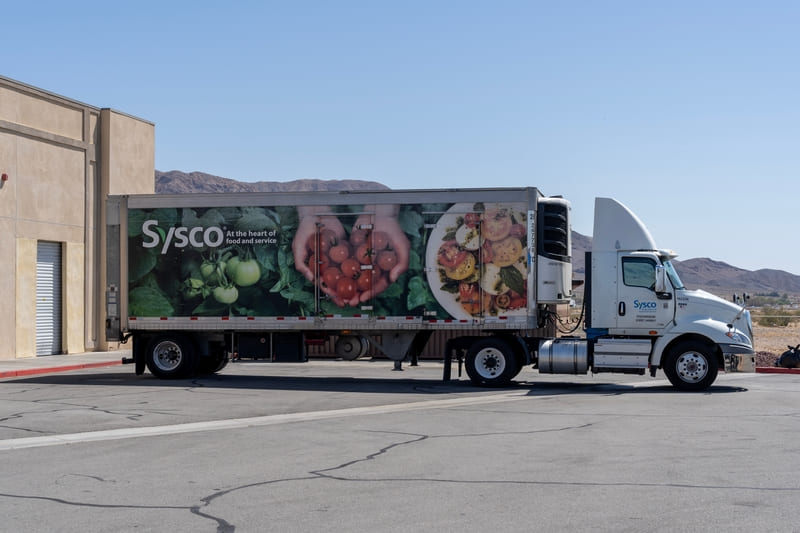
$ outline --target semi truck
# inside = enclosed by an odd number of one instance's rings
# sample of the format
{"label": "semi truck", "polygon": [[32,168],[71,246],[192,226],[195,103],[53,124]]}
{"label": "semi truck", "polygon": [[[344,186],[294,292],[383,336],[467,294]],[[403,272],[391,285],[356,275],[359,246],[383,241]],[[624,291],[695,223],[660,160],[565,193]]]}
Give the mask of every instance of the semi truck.
{"label": "semi truck", "polygon": [[[335,340],[335,356],[352,360],[372,349],[397,365],[422,349],[434,333],[447,335],[446,359],[456,356],[475,385],[504,386],[528,366],[543,374],[630,373],[655,376],[659,368],[678,390],[704,390],[714,382],[719,371],[755,371],[751,315],[744,307],[700,290],[687,290],[672,263],[675,253],[658,247],[647,228],[631,210],[612,198],[596,198],[591,250],[586,255],[584,286],[572,279],[571,204],[562,196],[545,196],[536,187],[275,193],[232,193],[110,196],[107,202],[106,338],[132,343],[130,359],[138,376],[147,369],[160,379],[221,371],[232,355],[302,362],[307,341]],[[554,325],[563,323],[578,290],[583,290],[582,332],[560,333]]]}

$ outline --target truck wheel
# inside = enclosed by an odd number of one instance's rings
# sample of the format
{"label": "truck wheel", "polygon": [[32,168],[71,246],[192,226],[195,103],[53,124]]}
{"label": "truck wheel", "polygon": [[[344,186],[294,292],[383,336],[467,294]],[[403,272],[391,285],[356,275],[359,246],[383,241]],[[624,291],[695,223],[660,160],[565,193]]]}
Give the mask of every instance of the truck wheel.
{"label": "truck wheel", "polygon": [[229,362],[229,358],[226,353],[225,355],[221,356],[216,359],[217,363],[212,372],[215,373],[219,372],[227,366]]}
{"label": "truck wheel", "polygon": [[218,355],[213,355],[206,357],[202,357],[198,360],[196,373],[203,375],[212,374],[219,372],[227,365],[229,360],[227,354],[223,353]]}
{"label": "truck wheel", "polygon": [[708,388],[716,379],[718,372],[718,364],[712,348],[706,344],[696,341],[684,341],[673,347],[668,353],[662,366],[667,377],[675,388],[685,391],[699,391]]}
{"label": "truck wheel", "polygon": [[353,335],[343,335],[338,338],[335,343],[335,354],[345,360],[355,360],[366,354],[368,346],[368,342],[364,337]]}
{"label": "truck wheel", "polygon": [[194,370],[195,358],[191,342],[182,336],[174,335],[163,335],[154,338],[149,344],[146,354],[146,364],[151,373],[159,378],[168,379],[181,378],[189,375]]}
{"label": "truck wheel", "polygon": [[511,347],[502,339],[489,337],[478,340],[469,347],[465,360],[467,373],[474,384],[489,386],[504,386],[515,376],[519,373],[520,367]]}

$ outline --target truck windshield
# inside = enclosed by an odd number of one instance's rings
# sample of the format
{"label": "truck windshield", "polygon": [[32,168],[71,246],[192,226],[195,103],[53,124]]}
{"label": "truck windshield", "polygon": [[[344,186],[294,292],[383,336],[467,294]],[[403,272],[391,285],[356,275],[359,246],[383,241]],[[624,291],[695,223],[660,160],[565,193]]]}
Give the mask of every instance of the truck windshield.
{"label": "truck windshield", "polygon": [[680,279],[680,278],[672,263],[668,260],[664,260],[663,265],[670,280],[673,286],[677,290],[681,290],[685,289],[685,287]]}

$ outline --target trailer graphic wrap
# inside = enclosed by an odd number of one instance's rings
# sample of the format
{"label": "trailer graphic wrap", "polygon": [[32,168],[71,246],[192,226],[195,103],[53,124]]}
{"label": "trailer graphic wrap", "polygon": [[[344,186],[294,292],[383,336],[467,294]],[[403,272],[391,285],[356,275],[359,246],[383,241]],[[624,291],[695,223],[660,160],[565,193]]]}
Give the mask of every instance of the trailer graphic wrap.
{"label": "trailer graphic wrap", "polygon": [[138,317],[246,316],[251,317],[301,316],[417,316],[429,319],[470,319],[489,316],[522,315],[526,313],[530,265],[527,260],[528,205],[523,202],[502,204],[465,203],[435,204],[320,206],[289,206],[128,209],[128,286],[129,316]]}

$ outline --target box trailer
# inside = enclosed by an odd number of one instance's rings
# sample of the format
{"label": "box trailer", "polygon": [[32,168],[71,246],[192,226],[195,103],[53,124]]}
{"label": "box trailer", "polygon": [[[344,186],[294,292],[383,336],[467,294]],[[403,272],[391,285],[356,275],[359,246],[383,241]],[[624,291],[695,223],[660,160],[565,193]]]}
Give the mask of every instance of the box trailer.
{"label": "box trailer", "polygon": [[565,198],[544,196],[536,187],[517,188],[111,196],[107,204],[107,339],[130,341],[137,375],[148,371],[163,379],[222,370],[232,354],[276,360],[303,361],[306,341],[335,337],[335,354],[347,360],[362,356],[370,346],[397,364],[421,350],[433,332],[446,331],[450,339],[443,357],[459,357],[473,383],[497,386],[511,381],[525,365],[542,373],[630,372],[642,374],[661,368],[678,389],[697,390],[710,386],[720,369],[745,370],[754,367],[750,315],[744,308],[701,291],[686,290],[671,263],[674,253],[659,249],[638,217],[616,200],[597,198],[592,251],[586,255],[585,337],[556,337],[557,312],[573,299],[570,205]]}

